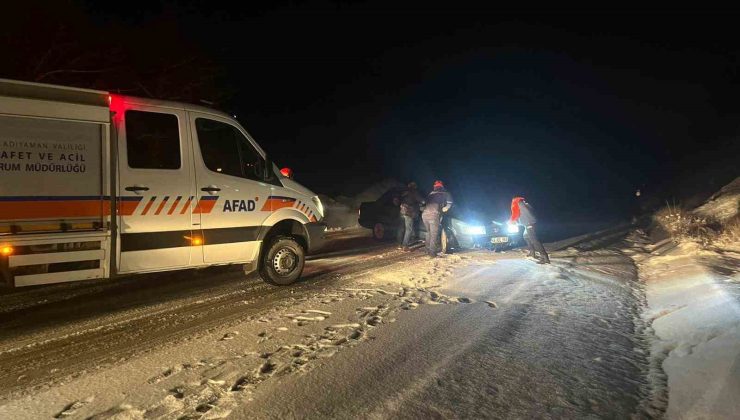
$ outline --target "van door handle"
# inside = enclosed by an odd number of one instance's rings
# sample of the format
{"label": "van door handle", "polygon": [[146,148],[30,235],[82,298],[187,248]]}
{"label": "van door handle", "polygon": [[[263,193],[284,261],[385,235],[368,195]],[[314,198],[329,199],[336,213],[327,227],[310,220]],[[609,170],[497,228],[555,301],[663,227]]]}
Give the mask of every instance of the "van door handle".
{"label": "van door handle", "polygon": [[211,186],[207,186],[209,187],[205,187],[201,188],[202,191],[207,192],[216,192],[221,191],[221,189],[217,187]]}
{"label": "van door handle", "polygon": [[149,189],[149,188],[145,186],[141,186],[135,185],[136,186],[131,186],[125,187],[125,190],[128,191],[135,192],[144,191],[148,191]]}

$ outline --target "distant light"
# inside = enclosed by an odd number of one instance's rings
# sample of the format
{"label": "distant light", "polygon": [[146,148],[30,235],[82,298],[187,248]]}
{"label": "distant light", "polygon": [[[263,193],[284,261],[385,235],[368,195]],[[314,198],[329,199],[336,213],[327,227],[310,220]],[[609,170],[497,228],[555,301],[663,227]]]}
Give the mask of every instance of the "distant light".
{"label": "distant light", "polygon": [[14,252],[14,248],[11,246],[9,246],[5,245],[7,246],[2,246],[0,249],[0,254],[3,256],[9,256],[13,254]]}

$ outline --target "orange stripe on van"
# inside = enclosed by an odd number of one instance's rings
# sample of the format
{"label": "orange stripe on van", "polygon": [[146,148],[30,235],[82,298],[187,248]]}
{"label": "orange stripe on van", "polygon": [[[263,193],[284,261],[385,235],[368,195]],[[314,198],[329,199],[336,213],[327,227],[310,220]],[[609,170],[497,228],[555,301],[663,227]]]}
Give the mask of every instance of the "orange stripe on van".
{"label": "orange stripe on van", "polygon": [[155,213],[155,215],[159,215],[163,209],[169,199],[169,196],[165,196],[162,202],[158,207]]}
{"label": "orange stripe on van", "polygon": [[167,213],[167,215],[172,215],[180,201],[182,197],[180,196],[178,196],[175,200],[174,202]]}
{"label": "orange stripe on van", "polygon": [[186,213],[188,210],[192,201],[193,197],[192,196],[188,198],[183,206],[183,207],[180,212],[181,215]]}
{"label": "orange stripe on van", "polygon": [[195,214],[210,214],[215,205],[217,200],[218,200],[218,196],[213,197],[209,196],[210,197],[202,197],[198,202],[194,211]]}
{"label": "orange stripe on van", "polygon": [[152,206],[156,199],[156,196],[152,197],[151,197],[149,201],[145,207],[142,212],[142,215],[146,215]]}
{"label": "orange stripe on van", "polygon": [[295,205],[295,201],[288,200],[279,198],[271,198],[266,201],[264,208],[263,206],[263,212],[267,206],[267,210],[275,211],[284,208],[292,207]]}
{"label": "orange stripe on van", "polygon": [[[125,216],[129,216],[133,215],[140,202],[141,201],[119,201],[118,204],[117,211],[118,215]],[[106,202],[106,208],[107,206],[106,215],[110,214],[110,209],[109,203]]]}
{"label": "orange stripe on van", "polygon": [[[109,216],[111,212],[111,201],[106,197],[102,199],[98,198],[52,197],[0,197],[0,220],[49,219],[75,218]],[[140,197],[124,197],[118,197],[117,208],[117,214],[124,216],[133,215],[141,200]]]}
{"label": "orange stripe on van", "polygon": [[69,200],[67,201],[22,201],[0,202],[0,220],[51,218],[86,217],[97,217],[111,213],[108,205],[104,205],[102,200]]}

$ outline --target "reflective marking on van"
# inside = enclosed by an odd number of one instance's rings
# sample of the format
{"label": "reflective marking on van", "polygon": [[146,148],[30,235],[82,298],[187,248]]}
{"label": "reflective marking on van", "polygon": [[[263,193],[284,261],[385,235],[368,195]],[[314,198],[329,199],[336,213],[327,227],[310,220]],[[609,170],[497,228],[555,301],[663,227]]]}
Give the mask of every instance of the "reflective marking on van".
{"label": "reflective marking on van", "polygon": [[152,196],[149,201],[146,205],[142,212],[142,215],[146,215],[156,200],[156,196]]}
{"label": "reflective marking on van", "polygon": [[140,202],[142,201],[143,197],[119,197],[119,199],[117,211],[118,215],[127,216],[133,215]]}
{"label": "reflective marking on van", "polygon": [[155,212],[155,215],[159,215],[163,209],[169,199],[169,196],[165,196],[163,200],[160,204]]}
{"label": "reflective marking on van", "polygon": [[220,196],[201,196],[194,210],[193,214],[210,214]]}
{"label": "reflective marking on van", "polygon": [[[177,196],[175,200],[169,210],[168,209],[167,215],[172,215],[175,210],[177,207],[182,197],[183,196]],[[187,203],[186,206],[187,208]]]}
{"label": "reflective marking on van", "polygon": [[269,196],[260,211],[273,211],[284,208],[289,207],[293,207],[296,203],[296,199],[292,197],[276,196]]}
{"label": "reflective marking on van", "polygon": [[186,213],[187,211],[190,207],[190,205],[194,197],[192,196],[190,196],[187,200],[183,206],[182,210],[180,212],[181,215]]}
{"label": "reflective marking on van", "polygon": [[[23,197],[9,196],[0,198],[0,220],[57,219],[109,216],[111,212],[111,198],[106,196],[29,196]],[[119,215],[128,216],[133,215],[143,197],[118,197],[117,211]]]}

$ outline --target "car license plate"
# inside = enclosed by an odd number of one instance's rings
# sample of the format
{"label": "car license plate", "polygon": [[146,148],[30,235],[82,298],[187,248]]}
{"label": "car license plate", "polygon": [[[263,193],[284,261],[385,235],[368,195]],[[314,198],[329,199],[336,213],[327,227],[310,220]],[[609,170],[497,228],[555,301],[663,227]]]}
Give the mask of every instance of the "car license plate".
{"label": "car license plate", "polygon": [[507,237],[494,237],[492,238],[491,239],[491,243],[497,244],[498,243],[505,243],[509,241],[509,238]]}

